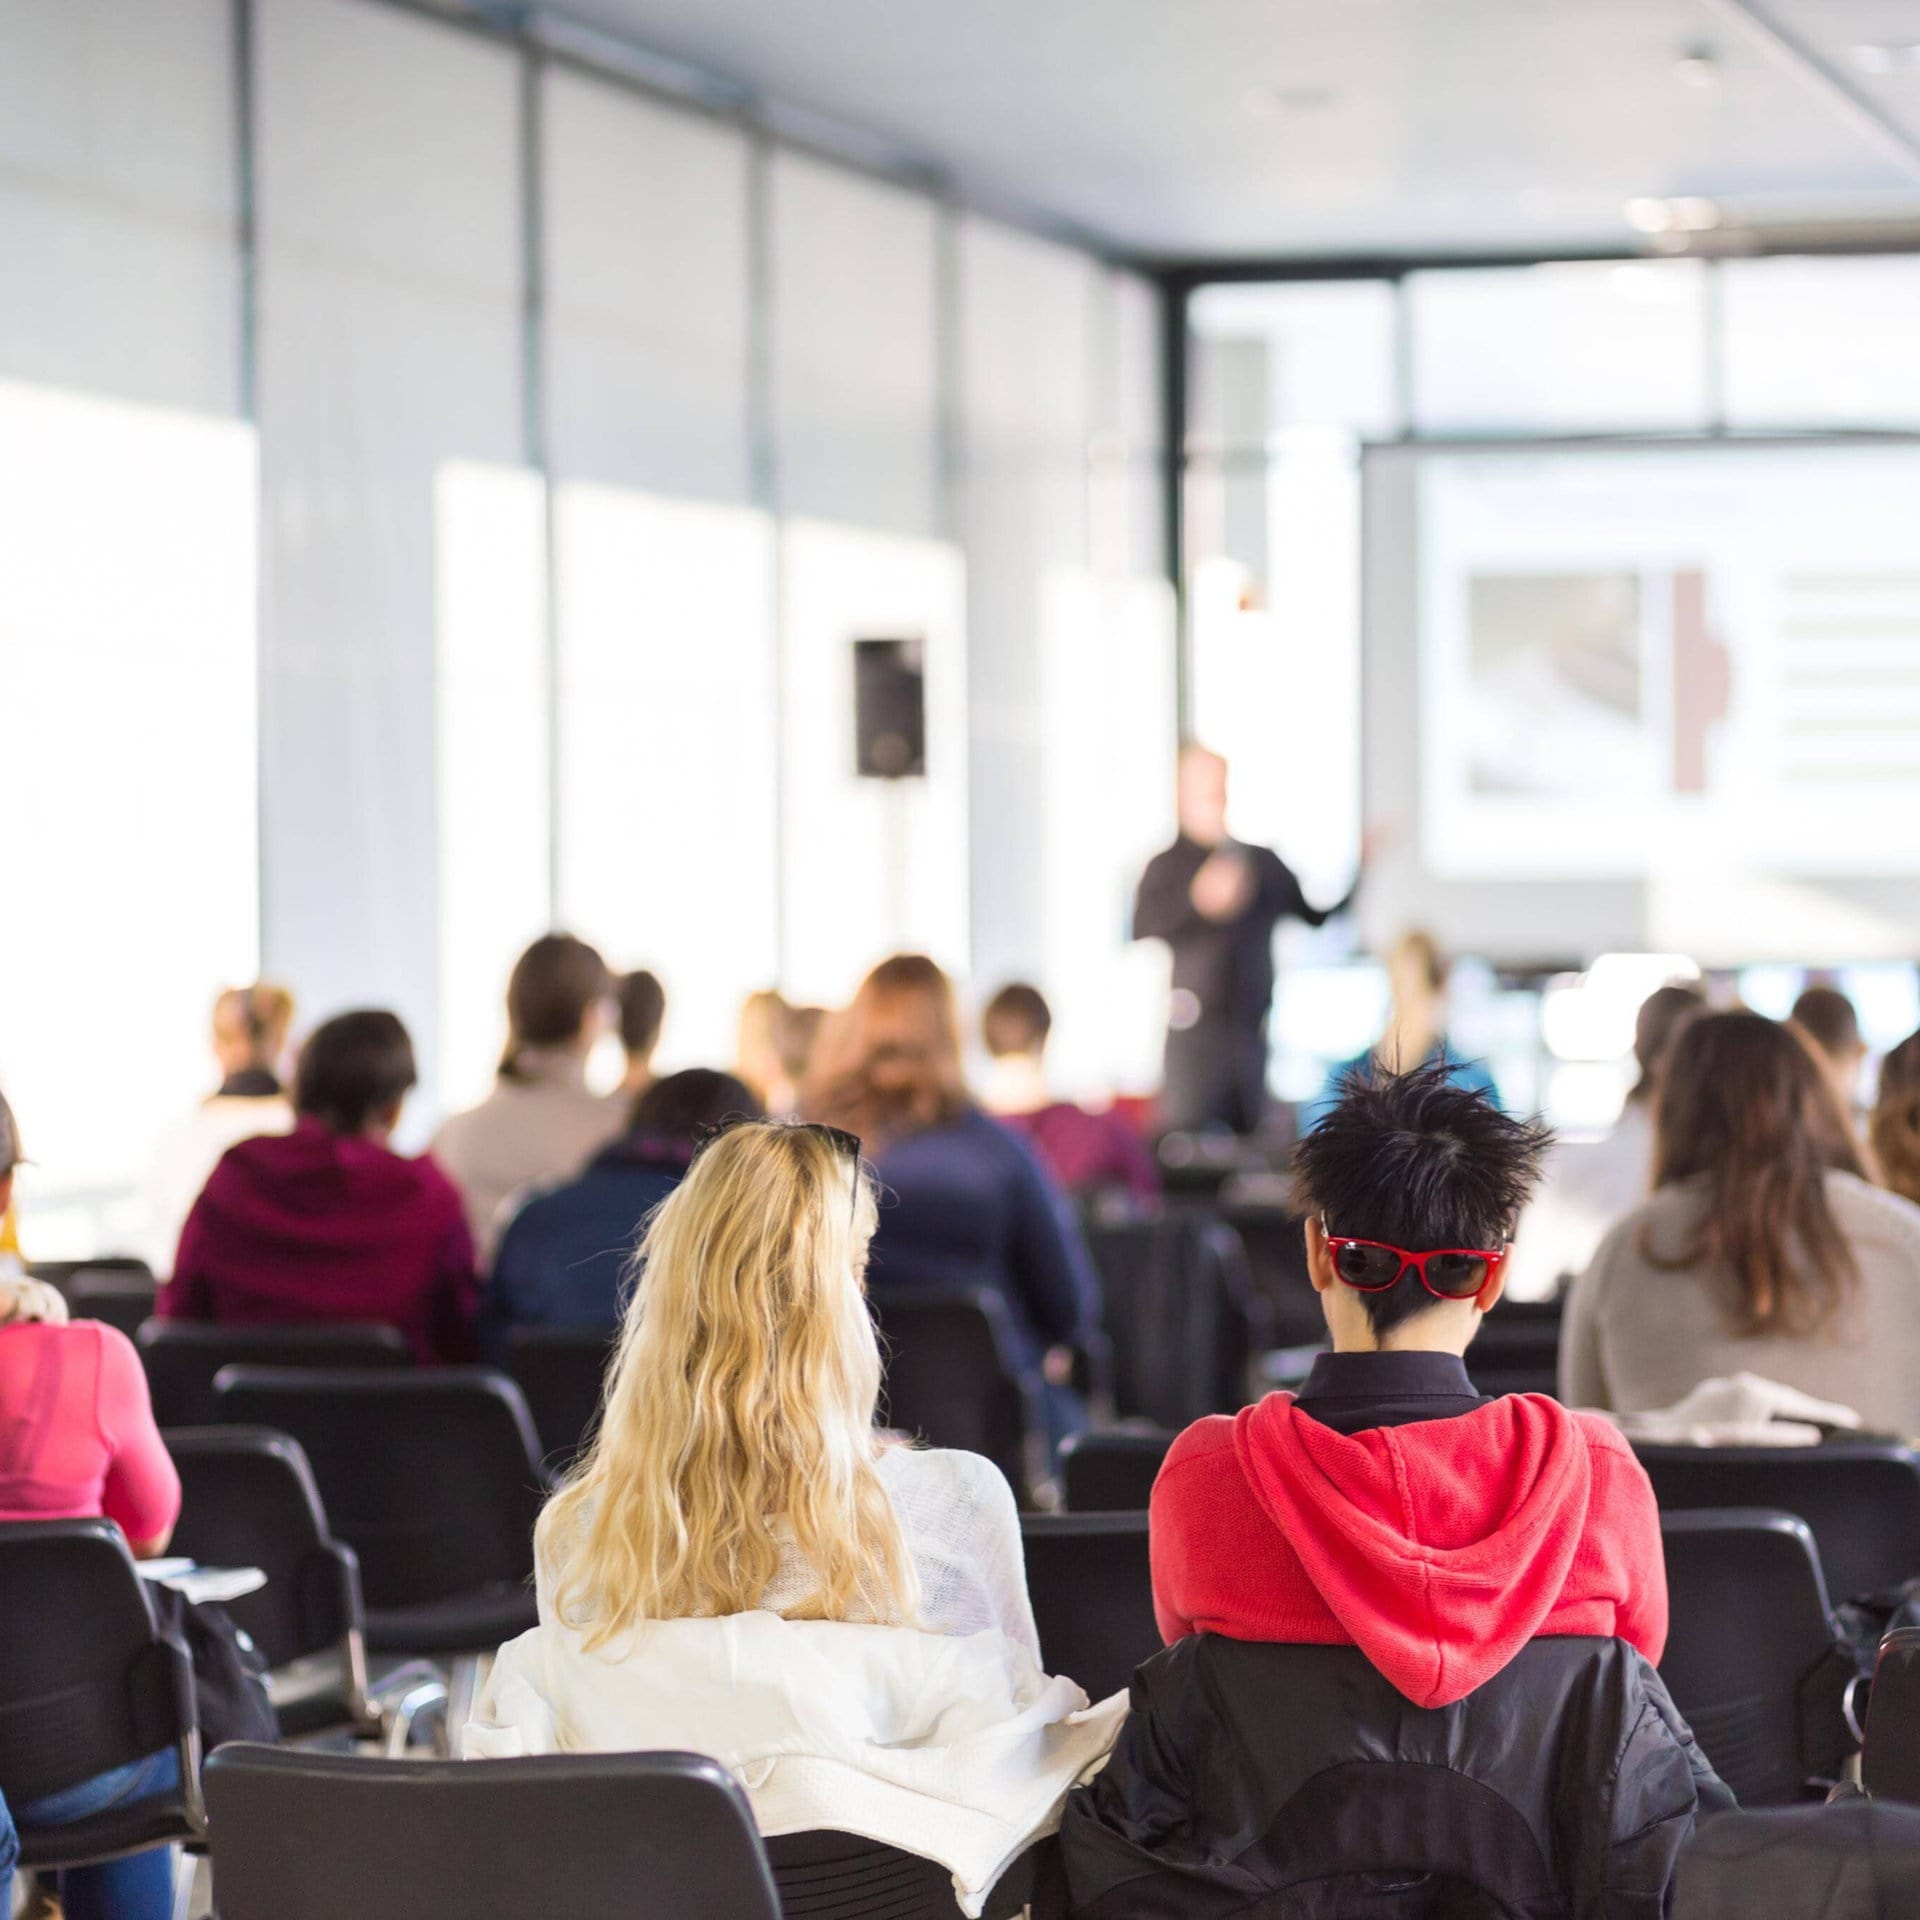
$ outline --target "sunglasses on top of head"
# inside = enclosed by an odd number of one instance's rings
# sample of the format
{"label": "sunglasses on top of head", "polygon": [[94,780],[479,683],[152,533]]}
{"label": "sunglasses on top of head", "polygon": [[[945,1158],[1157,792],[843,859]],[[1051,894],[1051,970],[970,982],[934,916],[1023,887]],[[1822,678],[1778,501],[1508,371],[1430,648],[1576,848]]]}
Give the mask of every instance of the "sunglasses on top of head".
{"label": "sunglasses on top of head", "polygon": [[1439,1300],[1472,1300],[1484,1293],[1501,1271],[1510,1248],[1410,1250],[1377,1241],[1333,1234],[1323,1217],[1322,1228],[1337,1277],[1350,1288],[1363,1292],[1384,1292],[1396,1286],[1410,1267],[1417,1273],[1424,1289]]}
{"label": "sunglasses on top of head", "polygon": [[[826,1143],[837,1155],[857,1171],[862,1159],[863,1143],[859,1135],[820,1122],[765,1120],[748,1115],[740,1115],[723,1121],[707,1130],[695,1146],[690,1165],[718,1140],[744,1126],[755,1126],[816,1136]],[[854,1211],[857,1219],[859,1189],[858,1177],[854,1181]]]}

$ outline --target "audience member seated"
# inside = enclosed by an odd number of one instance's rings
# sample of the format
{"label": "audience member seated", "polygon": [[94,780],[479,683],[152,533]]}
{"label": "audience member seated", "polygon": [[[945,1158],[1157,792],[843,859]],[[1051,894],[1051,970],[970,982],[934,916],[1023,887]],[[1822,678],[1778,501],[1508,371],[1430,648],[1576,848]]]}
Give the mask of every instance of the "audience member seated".
{"label": "audience member seated", "polygon": [[1483,1064],[1452,1053],[1447,1036],[1447,990],[1450,967],[1434,938],[1418,929],[1399,936],[1385,958],[1392,1009],[1386,1031],[1372,1049],[1334,1066],[1320,1095],[1301,1109],[1300,1126],[1308,1129],[1333,1109],[1351,1079],[1370,1080],[1377,1071],[1401,1072],[1428,1061],[1443,1063],[1456,1084],[1498,1097],[1494,1081]]}
{"label": "audience member seated", "polygon": [[1587,1145],[1556,1144],[1548,1159],[1540,1191],[1521,1219],[1507,1271],[1507,1290],[1513,1298],[1549,1298],[1587,1265],[1610,1226],[1649,1197],[1652,1187],[1655,1099],[1663,1064],[1684,1025],[1708,1007],[1704,990],[1690,983],[1658,987],[1640,1006],[1635,1025],[1634,1056],[1637,1075],[1618,1120],[1602,1139]]}
{"label": "audience member seated", "polygon": [[1066,1386],[1071,1345],[1085,1339],[1098,1324],[1098,1285],[1088,1248],[1066,1201],[1028,1147],[974,1104],[964,1085],[958,1018],[952,985],[932,959],[908,954],[884,961],[867,976],[850,1006],[824,1029],[804,1101],[807,1114],[863,1138],[889,1198],[874,1246],[871,1285],[882,1306],[889,1292],[976,1285],[997,1291],[1007,1304],[1019,1347],[1015,1363],[1047,1373],[1055,1439],[1081,1424],[1081,1409]]}
{"label": "audience member seated", "polygon": [[1920,1033],[1915,1033],[1891,1050],[1881,1063],[1876,1099],[1869,1125],[1870,1144],[1881,1183],[1892,1192],[1920,1204]]}
{"label": "audience member seated", "polygon": [[1817,1057],[1827,1073],[1845,1114],[1851,1119],[1860,1106],[1860,1085],[1867,1054],[1855,1007],[1845,994],[1830,986],[1809,986],[1797,999],[1788,1018],[1813,1045]]}
{"label": "audience member seated", "polygon": [[1016,983],[1003,987],[988,1004],[982,1018],[983,1039],[991,1062],[984,1104],[1004,1123],[1027,1140],[1063,1188],[1078,1198],[1120,1193],[1145,1204],[1157,1198],[1160,1186],[1157,1164],[1138,1131],[1113,1109],[1097,1112],[1051,1096],[1045,1074],[1045,1053],[1052,1023],[1051,1011],[1043,995],[1031,985]]}
{"label": "audience member seated", "polygon": [[444,1120],[432,1143],[432,1152],[464,1196],[469,1227],[484,1262],[490,1258],[507,1203],[526,1187],[572,1177],[623,1124],[626,1103],[590,1092],[586,1077],[587,1061],[604,1028],[613,985],[597,950],[570,935],[552,934],[534,941],[514,965],[507,991],[509,1037],[493,1091],[479,1106]]}
{"label": "audience member seated", "polygon": [[1480,1396],[1462,1356],[1500,1294],[1507,1237],[1536,1180],[1549,1137],[1539,1125],[1505,1116],[1487,1093],[1458,1085],[1444,1061],[1355,1084],[1295,1152],[1308,1267],[1333,1341],[1297,1394],[1275,1393],[1240,1414],[1203,1419],[1176,1439],[1153,1490],[1151,1547],[1156,1612],[1164,1639],[1205,1632],[1246,1640],[1356,1646],[1415,1705],[1440,1707],[1473,1691],[1537,1634],[1623,1638],[1656,1663],[1666,1642],[1667,1600],[1657,1510],[1646,1475],[1612,1424],[1536,1395]]}
{"label": "audience member seated", "polygon": [[1870,1185],[1850,1127],[1811,1048],[1794,1030],[1749,1011],[1709,1014],[1690,1024],[1677,1043],[1658,1099],[1653,1198],[1610,1231],[1569,1297],[1561,1350],[1561,1398],[1573,1404],[1633,1413],[1670,1407],[1703,1381],[1747,1372],[1857,1411],[1870,1430],[1920,1436],[1920,1207]]}
{"label": "audience member seated", "polygon": [[693,1068],[655,1081],[635,1101],[628,1131],[600,1151],[577,1179],[530,1198],[515,1213],[502,1239],[483,1313],[491,1347],[496,1349],[507,1328],[518,1326],[615,1327],[625,1304],[623,1284],[638,1236],[655,1208],[678,1186],[701,1139],[727,1121],[760,1116],[759,1104],[745,1086],[731,1075]]}
{"label": "audience member seated", "polygon": [[237,1141],[263,1134],[283,1134],[291,1129],[294,1117],[279,1076],[294,1013],[293,997],[282,988],[262,983],[221,993],[214,1005],[211,1048],[221,1076],[218,1089],[160,1137],[144,1177],[145,1258],[161,1279],[170,1273],[184,1220],[222,1154]]}
{"label": "audience member seated", "polygon": [[[69,1323],[65,1301],[52,1287],[28,1278],[16,1264],[0,1261],[0,1522],[106,1517],[120,1528],[137,1558],[164,1553],[180,1510],[180,1482],[154,1422],[143,1371],[131,1342],[115,1329],[90,1319]],[[68,1920],[167,1920],[173,1906],[170,1850],[162,1846],[112,1863],[69,1870],[53,1878]],[[170,1748],[15,1810],[19,1820],[32,1825],[65,1825],[105,1810],[173,1791],[180,1784],[176,1756]],[[0,1215],[7,1211],[20,1150],[12,1111],[0,1097]],[[10,1883],[9,1858],[0,1862],[0,1897]],[[9,1632],[30,1631],[30,1623],[12,1622]]]}
{"label": "audience member seated", "polygon": [[620,1039],[626,1063],[619,1095],[630,1104],[655,1082],[653,1063],[663,1028],[666,1006],[665,989],[654,972],[638,969],[620,976],[615,985]]}
{"label": "audience member seated", "polygon": [[736,1076],[753,1091],[769,1115],[790,1119],[799,1109],[800,1092],[825,1014],[820,1007],[794,1005],[773,989],[751,993],[742,1006],[738,1027]]}
{"label": "audience member seated", "polygon": [[963,1890],[980,1890],[1046,1825],[1070,1781],[1105,1750],[1125,1703],[1118,1698],[1076,1722],[1085,1694],[1041,1672],[1013,1496],[997,1470],[976,1455],[883,1445],[872,1429],[882,1365],[861,1282],[877,1206],[854,1142],[827,1128],[757,1121],[714,1136],[649,1225],[596,1439],[542,1517],[537,1534],[539,1627],[502,1649],[463,1743],[468,1755],[690,1748],[716,1756],[742,1779],[764,1832],[850,1830],[946,1863]]}
{"label": "audience member seated", "polygon": [[295,1128],[290,1135],[247,1140],[226,1152],[188,1218],[172,1280],[158,1294],[160,1317],[242,1325],[381,1322],[398,1327],[421,1362],[451,1362],[471,1357],[476,1286],[473,1250],[458,1192],[430,1156],[411,1160],[394,1152],[389,1142],[416,1074],[411,1040],[399,1019],[388,1011],[358,1011],[336,1016],[315,1030],[300,1053],[294,1085]]}

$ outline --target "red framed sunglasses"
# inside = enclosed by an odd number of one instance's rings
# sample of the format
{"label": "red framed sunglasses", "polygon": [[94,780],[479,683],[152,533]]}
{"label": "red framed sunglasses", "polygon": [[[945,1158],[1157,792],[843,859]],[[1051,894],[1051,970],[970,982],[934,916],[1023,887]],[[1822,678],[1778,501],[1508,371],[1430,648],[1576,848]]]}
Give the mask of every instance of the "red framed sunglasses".
{"label": "red framed sunglasses", "polygon": [[1416,1271],[1424,1289],[1439,1300],[1475,1299],[1498,1277],[1511,1248],[1410,1250],[1375,1241],[1325,1232],[1337,1277],[1348,1286],[1360,1292],[1383,1292],[1397,1285],[1409,1267]]}

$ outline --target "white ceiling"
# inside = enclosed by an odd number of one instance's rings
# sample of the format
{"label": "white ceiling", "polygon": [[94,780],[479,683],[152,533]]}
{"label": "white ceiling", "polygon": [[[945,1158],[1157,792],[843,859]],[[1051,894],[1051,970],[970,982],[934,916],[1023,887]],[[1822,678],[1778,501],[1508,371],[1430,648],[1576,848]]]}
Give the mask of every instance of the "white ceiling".
{"label": "white ceiling", "polygon": [[[1098,236],[1119,250],[1157,256],[1407,253],[1597,246],[1633,240],[1621,209],[1632,196],[1709,196],[1756,223],[1920,216],[1920,54],[1890,71],[1869,71],[1857,47],[1920,45],[1920,0],[1752,0],[1912,139],[1907,161],[1741,25],[1737,0],[942,0],[564,0],[562,11],[749,87],[781,105],[829,117],[947,173],[973,198],[1020,206]],[[1688,85],[1676,67],[1695,48],[1712,55],[1711,84]]]}

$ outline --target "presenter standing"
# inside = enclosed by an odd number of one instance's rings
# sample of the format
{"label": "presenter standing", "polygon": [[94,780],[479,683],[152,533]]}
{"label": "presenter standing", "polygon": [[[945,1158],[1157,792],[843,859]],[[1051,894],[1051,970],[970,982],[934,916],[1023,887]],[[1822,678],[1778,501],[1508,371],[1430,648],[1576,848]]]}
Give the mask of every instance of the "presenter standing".
{"label": "presenter standing", "polygon": [[1271,946],[1276,926],[1290,917],[1318,927],[1351,905],[1360,877],[1342,900],[1322,910],[1309,904],[1293,871],[1270,849],[1233,840],[1226,831],[1228,768],[1224,758],[1191,742],[1180,752],[1177,789],[1178,835],[1146,868],[1135,899],[1133,938],[1165,940],[1173,954],[1172,989],[1166,1044],[1162,1120],[1170,1130],[1225,1129],[1245,1135],[1258,1129],[1266,1108],[1267,1022],[1276,982]]}

